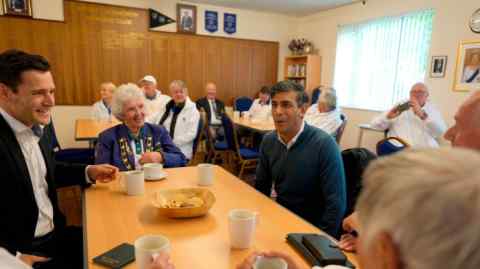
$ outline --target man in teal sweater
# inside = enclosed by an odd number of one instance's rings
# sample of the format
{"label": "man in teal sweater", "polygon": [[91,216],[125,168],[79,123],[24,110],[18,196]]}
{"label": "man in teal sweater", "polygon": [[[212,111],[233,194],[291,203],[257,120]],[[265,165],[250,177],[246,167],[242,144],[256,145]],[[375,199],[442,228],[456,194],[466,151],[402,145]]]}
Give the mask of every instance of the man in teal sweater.
{"label": "man in teal sweater", "polygon": [[346,191],[344,169],[340,153],[337,145],[330,135],[319,129],[305,123],[303,119],[306,109],[307,97],[302,85],[289,81],[282,81],[273,86],[271,90],[272,106],[272,113],[276,130],[265,135],[260,148],[260,159],[257,169],[255,185],[256,189],[268,196],[274,183],[277,196],[277,202],[332,236],[337,236],[346,207]]}

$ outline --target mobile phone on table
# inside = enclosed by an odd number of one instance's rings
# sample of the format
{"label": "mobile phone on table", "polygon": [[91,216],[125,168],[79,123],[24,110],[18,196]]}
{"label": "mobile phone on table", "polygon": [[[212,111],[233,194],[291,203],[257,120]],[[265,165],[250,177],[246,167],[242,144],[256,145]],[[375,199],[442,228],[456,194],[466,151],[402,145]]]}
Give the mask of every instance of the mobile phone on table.
{"label": "mobile phone on table", "polygon": [[409,101],[404,103],[403,103],[397,106],[397,111],[400,112],[400,113],[405,111],[409,109],[410,107],[410,103]]}
{"label": "mobile phone on table", "polygon": [[133,245],[127,243],[123,243],[104,253],[94,258],[93,257],[93,262],[110,268],[121,268],[135,260],[135,253]]}

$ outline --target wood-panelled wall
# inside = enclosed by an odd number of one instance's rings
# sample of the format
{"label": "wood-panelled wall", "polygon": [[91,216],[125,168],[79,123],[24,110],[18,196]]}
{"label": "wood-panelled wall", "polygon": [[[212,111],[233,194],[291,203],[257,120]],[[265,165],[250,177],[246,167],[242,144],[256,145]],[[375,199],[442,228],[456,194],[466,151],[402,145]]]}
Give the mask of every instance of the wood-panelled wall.
{"label": "wood-panelled wall", "polygon": [[157,79],[159,89],[168,92],[168,84],[175,79],[185,80],[189,89],[190,97],[194,100],[204,95],[203,87],[207,81],[217,82],[218,97],[229,104],[234,96],[244,95],[253,97],[262,85],[273,85],[277,80],[279,42],[270,42],[148,31],[148,14],[147,10],[73,1],[65,1],[65,22],[53,22],[0,16],[0,51],[12,48],[16,48],[43,55],[51,62],[57,88],[56,93],[57,104],[68,105],[90,105],[99,98],[98,85],[104,81],[112,81],[116,84],[137,81],[146,74],[153,74]]}

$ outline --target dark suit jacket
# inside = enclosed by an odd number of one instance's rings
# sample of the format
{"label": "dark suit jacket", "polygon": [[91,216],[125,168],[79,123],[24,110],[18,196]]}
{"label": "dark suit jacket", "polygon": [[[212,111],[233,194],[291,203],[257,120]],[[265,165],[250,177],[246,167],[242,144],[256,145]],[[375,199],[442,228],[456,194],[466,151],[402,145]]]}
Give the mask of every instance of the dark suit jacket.
{"label": "dark suit jacket", "polygon": [[[13,131],[3,117],[0,114],[0,172],[1,176],[0,201],[0,247],[4,247],[14,255],[16,251],[27,252],[30,250],[34,235],[38,217],[38,207],[35,199],[32,185],[27,166],[22,151]],[[45,132],[39,143],[44,158],[46,163],[47,172],[46,179],[49,189],[48,195],[52,204],[54,212],[54,220],[55,230],[62,229],[65,225],[65,218],[59,209],[57,200],[56,187],[57,183],[61,184],[62,182],[55,182],[53,178],[69,182],[61,185],[68,185],[77,184],[86,185],[84,172],[85,166],[81,165],[71,165],[55,163],[51,146],[49,128],[45,128]]]}
{"label": "dark suit jacket", "polygon": [[[211,112],[210,107],[210,106],[208,101],[206,97],[204,97],[196,101],[197,108],[200,110],[201,109],[203,109],[207,114],[207,120],[210,124],[212,110]],[[215,99],[216,107],[217,107],[217,111],[220,115],[224,113],[225,113],[225,107],[223,102],[217,99]]]}

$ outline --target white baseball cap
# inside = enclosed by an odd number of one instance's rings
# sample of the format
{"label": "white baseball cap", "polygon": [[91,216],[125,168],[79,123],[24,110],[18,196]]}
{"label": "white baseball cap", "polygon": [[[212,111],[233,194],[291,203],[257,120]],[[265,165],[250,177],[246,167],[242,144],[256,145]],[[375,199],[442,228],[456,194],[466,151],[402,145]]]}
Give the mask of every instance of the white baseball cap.
{"label": "white baseball cap", "polygon": [[156,78],[151,75],[147,75],[143,77],[141,81],[145,81],[150,82],[154,84],[157,84]]}

